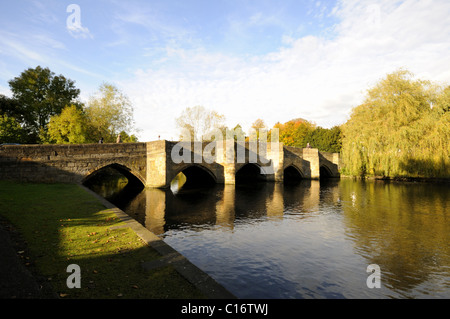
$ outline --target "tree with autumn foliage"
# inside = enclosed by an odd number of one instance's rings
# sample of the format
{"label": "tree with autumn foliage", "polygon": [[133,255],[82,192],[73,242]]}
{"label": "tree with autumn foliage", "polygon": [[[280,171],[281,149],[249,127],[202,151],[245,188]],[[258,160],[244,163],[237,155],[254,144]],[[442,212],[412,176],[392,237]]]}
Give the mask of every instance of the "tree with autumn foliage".
{"label": "tree with autumn foliage", "polygon": [[298,119],[294,119],[282,124],[278,122],[273,126],[279,130],[279,134],[280,142],[287,146],[302,147],[306,147],[307,142],[305,138],[315,129],[315,125],[303,119],[299,118]]}

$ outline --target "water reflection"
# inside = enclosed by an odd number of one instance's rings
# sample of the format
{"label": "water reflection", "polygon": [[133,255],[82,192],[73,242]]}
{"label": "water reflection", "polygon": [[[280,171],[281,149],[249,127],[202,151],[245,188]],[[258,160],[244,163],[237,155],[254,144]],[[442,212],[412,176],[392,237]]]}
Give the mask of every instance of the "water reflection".
{"label": "water reflection", "polygon": [[[449,189],[447,185],[344,180],[306,181],[291,185],[276,183],[256,183],[248,185],[217,185],[208,188],[186,189],[175,186],[171,190],[145,189],[132,199],[115,203],[142,224],[167,242],[241,298],[450,298],[450,254]],[[369,289],[366,285],[367,274],[366,269],[369,264],[378,264],[382,272],[382,289]]]}
{"label": "water reflection", "polygon": [[321,199],[337,201],[336,192],[320,193],[320,181],[303,181],[293,186],[288,186],[278,183],[260,183],[249,185],[216,185],[210,188],[182,189],[176,189],[175,194],[172,190],[150,189],[145,189],[126,205],[122,204],[122,208],[129,213],[137,220],[157,235],[162,235],[172,229],[177,229],[181,227],[206,227],[219,226],[225,229],[233,230],[235,224],[247,219],[253,220],[282,219],[285,214],[305,214],[316,211]]}
{"label": "water reflection", "polygon": [[343,200],[351,205],[344,205],[344,218],[346,235],[354,241],[356,252],[366,258],[369,263],[376,263],[382,266],[385,285],[400,292],[402,296],[408,296],[408,292],[415,289],[419,290],[423,295],[433,295],[425,283],[433,283],[438,290],[446,291],[448,298],[450,285],[449,277],[450,257],[450,223],[448,219],[449,203],[449,189],[447,185],[425,184],[408,184],[377,182],[364,182],[354,183],[347,181],[343,181],[340,188]]}

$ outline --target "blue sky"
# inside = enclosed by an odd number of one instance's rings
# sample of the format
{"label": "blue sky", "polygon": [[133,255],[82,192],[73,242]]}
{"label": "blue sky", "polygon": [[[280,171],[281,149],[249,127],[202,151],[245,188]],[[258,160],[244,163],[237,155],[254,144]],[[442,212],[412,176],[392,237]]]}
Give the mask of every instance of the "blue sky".
{"label": "blue sky", "polygon": [[[386,74],[403,66],[419,77],[443,83],[450,83],[450,0],[362,0],[317,1],[307,0],[241,0],[89,1],[31,1],[3,1],[0,5],[0,94],[10,95],[8,81],[28,68],[40,65],[75,81],[85,102],[104,81],[113,83],[127,95],[133,103],[140,140],[149,141],[159,138],[176,139],[178,135],[174,120],[184,108],[200,105],[224,114],[230,127],[241,124],[246,131],[256,119],[261,118],[270,126],[301,116],[326,128],[346,122],[352,108],[362,102],[366,90]],[[72,3],[79,9],[79,24],[74,24]]]}

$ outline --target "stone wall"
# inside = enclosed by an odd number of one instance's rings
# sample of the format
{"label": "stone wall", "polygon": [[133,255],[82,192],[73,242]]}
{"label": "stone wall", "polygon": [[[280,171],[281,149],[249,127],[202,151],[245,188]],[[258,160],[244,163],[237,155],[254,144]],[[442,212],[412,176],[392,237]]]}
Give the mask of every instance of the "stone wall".
{"label": "stone wall", "polygon": [[0,146],[0,179],[11,180],[18,180],[28,182],[52,182],[81,183],[83,180],[96,171],[106,166],[114,164],[126,174],[128,172],[134,175],[145,184],[147,166],[146,159],[146,143],[125,143],[123,144],[89,144],[67,145],[6,145]]}

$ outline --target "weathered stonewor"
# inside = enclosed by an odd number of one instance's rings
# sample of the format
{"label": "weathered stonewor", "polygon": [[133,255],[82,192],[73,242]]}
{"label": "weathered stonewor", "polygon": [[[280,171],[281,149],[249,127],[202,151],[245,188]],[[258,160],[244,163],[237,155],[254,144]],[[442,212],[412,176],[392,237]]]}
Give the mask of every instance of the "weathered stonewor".
{"label": "weathered stonewor", "polygon": [[146,143],[124,143],[122,144],[88,144],[66,145],[6,145],[0,146],[0,179],[11,180],[18,180],[28,182],[46,182],[53,183],[57,182],[70,183],[81,183],[89,176],[98,170],[111,165],[125,175],[131,174],[141,180],[145,185],[147,164],[146,159]]}
{"label": "weathered stonewor", "polygon": [[183,172],[188,178],[195,179],[206,173],[218,184],[234,184],[237,173],[247,165],[254,165],[263,171],[267,182],[280,182],[284,180],[284,173],[288,168],[293,169],[304,179],[317,179],[324,175],[331,177],[339,177],[339,153],[323,153],[315,149],[306,149],[284,146],[280,144],[263,143],[256,145],[245,143],[241,145],[232,141],[216,144],[196,142],[183,143],[162,140],[144,143],[57,145],[0,145],[0,180],[17,180],[27,182],[45,182],[82,183],[96,172],[105,167],[113,167],[127,177],[137,178],[143,185],[153,188],[167,188],[178,173]]}

